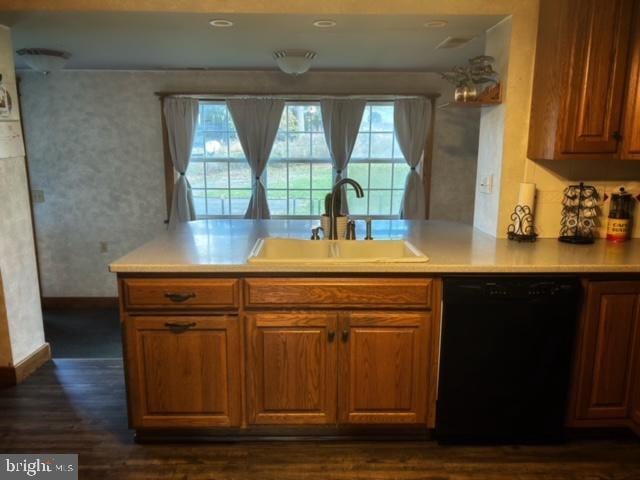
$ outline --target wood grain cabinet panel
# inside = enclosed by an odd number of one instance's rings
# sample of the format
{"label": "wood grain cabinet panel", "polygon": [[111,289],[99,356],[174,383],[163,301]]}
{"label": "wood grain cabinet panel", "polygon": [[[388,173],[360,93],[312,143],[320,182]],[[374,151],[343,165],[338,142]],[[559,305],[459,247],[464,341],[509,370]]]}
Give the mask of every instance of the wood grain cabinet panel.
{"label": "wood grain cabinet panel", "polygon": [[248,308],[287,308],[291,307],[328,309],[336,308],[430,308],[432,300],[432,279],[354,279],[268,278],[250,278],[245,280],[245,301]]}
{"label": "wood grain cabinet panel", "polygon": [[354,312],[347,315],[341,327],[339,407],[341,423],[424,423],[427,401],[431,321],[431,316],[426,313],[392,313]]}
{"label": "wood grain cabinet panel", "polygon": [[534,159],[619,159],[623,127],[622,122],[623,107],[626,101],[625,89],[633,5],[633,0],[568,0],[561,2],[553,0],[541,0],[538,39],[532,101],[528,156]]}
{"label": "wood grain cabinet panel", "polygon": [[593,282],[588,285],[586,302],[578,349],[575,400],[576,411],[574,413],[578,421],[582,419],[599,420],[605,419],[622,420],[629,418],[634,384],[633,380],[635,361],[640,351],[640,282]]}
{"label": "wood grain cabinet panel", "polygon": [[129,278],[122,281],[122,293],[124,297],[124,308],[130,310],[205,310],[238,309],[239,283],[238,279],[172,278],[167,279],[159,278]]}
{"label": "wood grain cabinet panel", "polygon": [[129,320],[127,330],[127,355],[132,422],[134,427],[180,427],[239,426],[241,419],[241,404],[240,341],[238,319],[232,316],[206,317],[134,317]]}
{"label": "wood grain cabinet panel", "polygon": [[254,313],[247,316],[248,386],[248,421],[252,424],[330,424],[336,422],[336,376],[337,344],[336,337],[337,315],[332,313],[274,313]]}
{"label": "wood grain cabinet panel", "polygon": [[629,70],[628,83],[626,98],[627,98],[623,134],[623,146],[621,155],[623,159],[640,160],[640,1],[636,1],[635,11],[633,23],[634,27],[631,46],[630,66]]}

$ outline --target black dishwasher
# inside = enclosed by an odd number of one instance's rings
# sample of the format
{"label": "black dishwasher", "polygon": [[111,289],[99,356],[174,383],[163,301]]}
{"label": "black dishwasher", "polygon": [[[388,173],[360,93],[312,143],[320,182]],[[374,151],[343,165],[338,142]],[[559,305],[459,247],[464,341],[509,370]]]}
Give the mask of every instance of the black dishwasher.
{"label": "black dishwasher", "polygon": [[581,285],[576,278],[551,277],[458,277],[444,279],[442,338],[436,421],[436,433],[438,440],[444,443],[540,443],[562,441],[574,337],[576,328]]}

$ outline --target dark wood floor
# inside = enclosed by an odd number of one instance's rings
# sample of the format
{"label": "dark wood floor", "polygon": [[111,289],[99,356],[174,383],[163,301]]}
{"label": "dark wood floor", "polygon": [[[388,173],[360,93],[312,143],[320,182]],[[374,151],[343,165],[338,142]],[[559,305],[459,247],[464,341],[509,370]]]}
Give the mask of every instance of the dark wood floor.
{"label": "dark wood floor", "polygon": [[566,445],[545,447],[442,447],[433,442],[382,442],[352,441],[326,442],[268,442],[196,444],[136,445],[127,427],[121,362],[117,360],[58,360],[49,363],[20,386],[0,391],[0,453],[79,453],[81,479],[266,479],[438,479],[465,480],[469,479],[522,480],[543,479],[640,480],[640,442],[629,437],[618,437],[606,440],[579,440]]}

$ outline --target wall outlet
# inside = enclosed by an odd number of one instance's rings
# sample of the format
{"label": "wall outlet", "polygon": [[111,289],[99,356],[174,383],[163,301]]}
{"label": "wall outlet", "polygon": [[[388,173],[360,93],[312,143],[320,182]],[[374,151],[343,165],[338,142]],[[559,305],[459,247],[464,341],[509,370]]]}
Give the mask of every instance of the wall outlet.
{"label": "wall outlet", "polygon": [[103,241],[99,243],[100,247],[100,253],[107,253],[108,251],[108,246],[109,248],[108,242],[104,241]]}
{"label": "wall outlet", "polygon": [[493,192],[493,184],[494,180],[493,178],[493,174],[491,174],[481,177],[481,179],[479,189],[481,193],[488,194],[492,194]]}
{"label": "wall outlet", "polygon": [[44,191],[42,190],[31,190],[31,198],[33,203],[43,203],[45,202],[45,198]]}

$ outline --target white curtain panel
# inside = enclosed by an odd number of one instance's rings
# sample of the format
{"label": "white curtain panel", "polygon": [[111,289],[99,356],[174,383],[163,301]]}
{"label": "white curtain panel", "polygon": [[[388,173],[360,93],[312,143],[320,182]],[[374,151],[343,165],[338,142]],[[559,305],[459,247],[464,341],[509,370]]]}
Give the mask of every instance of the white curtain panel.
{"label": "white curtain panel", "polygon": [[195,211],[191,189],[185,174],[188,168],[199,111],[198,100],[190,98],[165,98],[163,107],[168,136],[169,148],[174,169],[178,172],[179,176],[174,186],[169,221],[169,228],[173,228],[179,223],[187,222],[195,219]]}
{"label": "white curtain panel", "polygon": [[407,219],[423,220],[426,218],[424,185],[421,176],[417,170],[424,155],[428,131],[430,123],[432,105],[427,99],[421,98],[413,99],[399,99],[394,101],[394,126],[396,138],[407,163],[411,169],[406,178],[403,198],[400,211],[400,218]]}
{"label": "white curtain panel", "polygon": [[[352,154],[366,104],[366,100],[354,99],[323,99],[320,103],[325,138],[332,159],[333,167],[335,171],[335,183],[342,179],[342,173],[346,169]],[[345,187],[341,191],[341,214],[348,215],[348,208]]]}
{"label": "white curtain panel", "polygon": [[252,186],[252,195],[245,215],[245,219],[269,219],[270,215],[265,188],[261,180],[261,176],[265,169],[273,146],[285,103],[284,100],[265,98],[251,98],[249,99],[228,99],[226,103],[234,123],[243,151],[252,170],[253,181]]}

